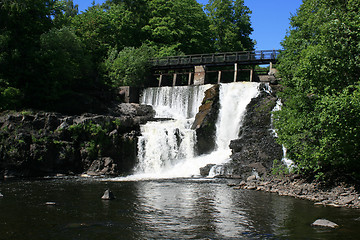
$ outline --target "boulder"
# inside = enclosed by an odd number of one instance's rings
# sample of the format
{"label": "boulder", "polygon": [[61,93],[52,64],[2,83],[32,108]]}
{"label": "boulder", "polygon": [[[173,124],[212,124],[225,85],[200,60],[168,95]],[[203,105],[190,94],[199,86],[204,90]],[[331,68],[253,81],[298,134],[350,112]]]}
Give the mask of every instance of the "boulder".
{"label": "boulder", "polygon": [[247,178],[248,183],[249,181],[253,181],[257,180],[257,179],[256,175],[252,175]]}
{"label": "boulder", "polygon": [[337,224],[328,220],[324,219],[317,219],[316,221],[311,224],[311,226],[316,227],[333,228],[337,228],[338,226]]}
{"label": "boulder", "polygon": [[102,197],[100,198],[103,200],[111,200],[115,199],[115,197],[113,193],[108,189],[104,192],[104,193]]}
{"label": "boulder", "polygon": [[201,167],[200,170],[200,174],[202,177],[206,177],[208,176],[210,171],[213,166],[215,166],[215,164],[208,164],[204,167]]}
{"label": "boulder", "polygon": [[133,117],[137,116],[138,117],[142,117],[148,119],[154,118],[155,114],[155,112],[151,105],[147,105],[132,103],[122,103],[120,104],[115,104],[109,109],[109,113],[113,116],[128,116]]}
{"label": "boulder", "polygon": [[87,172],[87,174],[92,176],[107,175],[116,175],[116,169],[117,165],[115,164],[113,159],[109,157],[104,157],[97,160],[94,160],[91,165]]}
{"label": "boulder", "polygon": [[219,110],[219,85],[214,85],[214,86],[205,91],[205,95],[202,104],[199,108],[199,112],[196,114],[194,122],[192,126],[192,129],[196,130],[197,140],[196,147],[198,155],[209,153],[214,150],[216,145],[215,141],[216,129],[216,124],[218,116]]}

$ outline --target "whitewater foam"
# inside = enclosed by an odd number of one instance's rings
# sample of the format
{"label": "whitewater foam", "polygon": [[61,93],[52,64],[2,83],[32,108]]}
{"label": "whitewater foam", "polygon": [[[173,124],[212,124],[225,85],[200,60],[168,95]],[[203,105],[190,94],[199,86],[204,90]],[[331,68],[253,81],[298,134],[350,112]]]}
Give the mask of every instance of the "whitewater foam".
{"label": "whitewater foam", "polygon": [[231,153],[229,146],[230,141],[237,138],[246,109],[247,104],[259,94],[259,83],[237,82],[235,83],[221,84],[220,89],[220,108],[218,120],[216,124],[216,143],[217,147],[215,151],[207,155],[195,156],[194,151],[196,140],[196,136],[195,131],[190,129],[200,105],[203,99],[205,90],[211,87],[210,85],[175,87],[149,88],[145,90],[141,99],[141,103],[152,105],[156,112],[157,117],[175,118],[174,120],[158,122],[149,122],[141,127],[142,136],[139,137],[138,146],[138,163],[135,169],[134,175],[113,179],[119,181],[129,181],[153,179],[183,178],[196,177],[200,177],[200,168],[210,164],[223,164],[227,162]]}

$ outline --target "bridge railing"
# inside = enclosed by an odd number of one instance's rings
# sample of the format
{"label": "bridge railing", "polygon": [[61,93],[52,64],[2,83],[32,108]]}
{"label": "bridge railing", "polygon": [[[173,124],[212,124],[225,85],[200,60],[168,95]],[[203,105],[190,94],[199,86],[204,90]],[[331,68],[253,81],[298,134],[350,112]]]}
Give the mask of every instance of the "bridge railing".
{"label": "bridge railing", "polygon": [[232,52],[221,53],[203,54],[190,55],[178,56],[174,56],[151,59],[150,62],[153,67],[179,66],[184,65],[195,65],[212,64],[235,63],[243,63],[271,61],[275,61],[279,53],[279,50],[262,50],[260,51],[254,51]]}

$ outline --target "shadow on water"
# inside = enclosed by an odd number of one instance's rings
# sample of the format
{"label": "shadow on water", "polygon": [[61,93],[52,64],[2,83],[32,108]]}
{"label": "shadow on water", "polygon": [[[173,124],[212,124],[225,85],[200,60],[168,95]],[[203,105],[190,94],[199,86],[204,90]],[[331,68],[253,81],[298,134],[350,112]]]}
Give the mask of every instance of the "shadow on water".
{"label": "shadow on water", "polygon": [[[0,239],[360,239],[360,233],[359,210],[341,209],[326,207],[316,207],[310,202],[263,192],[236,190],[228,187],[225,180],[191,179],[181,179],[129,182],[111,182],[88,179],[57,179],[37,181],[24,181],[0,182],[0,191],[4,196],[0,201]],[[311,228],[310,224],[318,218],[325,218],[339,224],[340,228],[333,230]],[[117,199],[110,201],[101,200],[101,195],[109,187],[115,195]],[[55,202],[57,205],[46,205],[45,202]]]}

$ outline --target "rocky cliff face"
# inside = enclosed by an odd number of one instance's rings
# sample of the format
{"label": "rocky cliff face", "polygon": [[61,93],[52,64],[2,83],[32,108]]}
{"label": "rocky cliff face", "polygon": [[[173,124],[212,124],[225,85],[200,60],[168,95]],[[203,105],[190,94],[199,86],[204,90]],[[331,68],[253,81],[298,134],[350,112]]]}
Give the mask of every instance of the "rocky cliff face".
{"label": "rocky cliff face", "polygon": [[50,175],[58,173],[69,174],[86,173],[90,175],[116,175],[128,173],[135,166],[136,158],[137,137],[140,125],[153,118],[155,114],[150,106],[134,104],[113,105],[108,115],[85,114],[78,116],[67,116],[56,113],[36,112],[27,112],[1,113],[0,118],[0,173],[5,176],[14,176],[25,177]]}
{"label": "rocky cliff face", "polygon": [[216,124],[218,116],[219,110],[219,85],[214,85],[214,86],[205,91],[205,95],[202,104],[199,108],[199,111],[196,116],[192,128],[196,130],[197,140],[196,149],[198,155],[209,153],[214,150],[216,145],[215,141],[216,129]]}
{"label": "rocky cliff face", "polygon": [[225,165],[225,172],[227,176],[247,179],[248,177],[257,173],[260,177],[265,176],[270,173],[274,159],[280,160],[283,154],[281,145],[277,144],[271,130],[271,112],[275,105],[277,100],[276,93],[277,86],[275,85],[271,86],[273,92],[269,92],[263,83],[261,86],[261,92],[258,97],[254,98],[247,107],[247,112],[243,121],[243,125],[239,134],[239,138],[231,141],[230,146],[232,150],[231,161]]}

